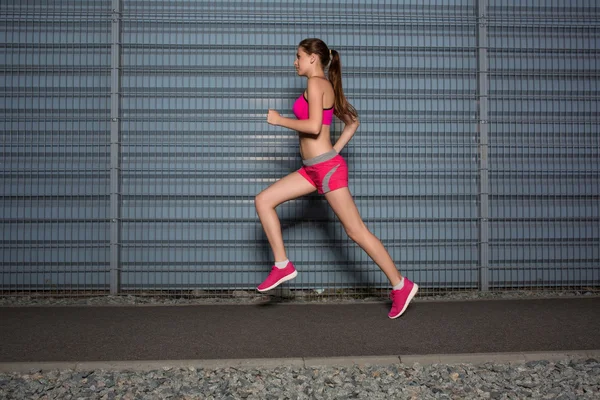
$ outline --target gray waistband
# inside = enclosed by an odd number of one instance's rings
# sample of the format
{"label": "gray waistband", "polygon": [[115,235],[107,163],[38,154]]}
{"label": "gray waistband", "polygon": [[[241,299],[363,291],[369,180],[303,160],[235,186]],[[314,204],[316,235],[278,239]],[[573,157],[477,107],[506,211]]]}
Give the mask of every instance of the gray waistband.
{"label": "gray waistband", "polygon": [[304,166],[312,166],[319,163],[327,161],[333,158],[338,154],[335,149],[334,149],[322,154],[310,159],[304,160],[302,161]]}

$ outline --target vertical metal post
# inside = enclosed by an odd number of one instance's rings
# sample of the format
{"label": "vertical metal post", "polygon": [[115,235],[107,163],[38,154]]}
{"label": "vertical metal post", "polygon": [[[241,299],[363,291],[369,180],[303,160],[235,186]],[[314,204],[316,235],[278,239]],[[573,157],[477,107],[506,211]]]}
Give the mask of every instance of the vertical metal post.
{"label": "vertical metal post", "polygon": [[478,119],[479,145],[479,167],[480,191],[479,195],[480,207],[479,211],[480,227],[479,243],[480,277],[479,282],[480,290],[485,291],[489,290],[489,186],[488,141],[489,118],[488,111],[488,92],[489,88],[488,73],[488,67],[489,63],[487,51],[488,47],[488,29],[487,18],[488,0],[478,0],[477,13],[478,20],[477,41],[477,61],[478,70],[477,79]]}
{"label": "vertical metal post", "polygon": [[110,144],[110,295],[118,294],[120,286],[120,205],[121,200],[120,195],[120,96],[120,22],[121,18],[120,9],[120,0],[112,0],[111,31],[112,44],[111,51],[111,123]]}

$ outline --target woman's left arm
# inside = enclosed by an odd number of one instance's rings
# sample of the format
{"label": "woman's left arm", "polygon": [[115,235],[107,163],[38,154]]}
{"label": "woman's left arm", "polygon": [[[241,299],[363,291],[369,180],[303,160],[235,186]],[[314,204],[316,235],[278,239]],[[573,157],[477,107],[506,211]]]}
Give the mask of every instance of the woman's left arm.
{"label": "woman's left arm", "polygon": [[349,115],[339,118],[344,122],[345,126],[336,142],[333,147],[339,154],[342,150],[353,137],[360,124],[358,118],[354,118]]}
{"label": "woman's left arm", "polygon": [[318,78],[308,79],[308,90],[309,118],[304,120],[298,120],[281,116],[276,110],[268,110],[267,122],[273,125],[280,126],[307,134],[317,135],[321,132],[323,112],[323,92],[319,85]]}

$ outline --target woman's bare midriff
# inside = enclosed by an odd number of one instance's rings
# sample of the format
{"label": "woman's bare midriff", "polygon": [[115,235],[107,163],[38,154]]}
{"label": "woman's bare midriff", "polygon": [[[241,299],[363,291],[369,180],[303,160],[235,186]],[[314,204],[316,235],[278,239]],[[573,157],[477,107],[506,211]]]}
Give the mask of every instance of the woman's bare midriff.
{"label": "woman's bare midriff", "polygon": [[299,133],[300,151],[301,156],[304,160],[316,157],[333,149],[330,136],[330,125],[322,125],[321,131],[318,135],[314,135]]}

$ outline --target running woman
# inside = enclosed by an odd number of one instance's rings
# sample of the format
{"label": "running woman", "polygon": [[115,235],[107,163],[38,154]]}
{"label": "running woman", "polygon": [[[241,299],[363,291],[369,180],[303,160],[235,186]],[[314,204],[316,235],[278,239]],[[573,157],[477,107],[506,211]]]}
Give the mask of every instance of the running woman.
{"label": "running woman", "polygon": [[[280,204],[316,191],[324,196],[341,222],[348,236],[364,250],[386,275],[392,287],[390,296],[393,303],[388,316],[393,319],[401,316],[418,290],[418,285],[401,275],[381,241],[368,230],[361,218],[348,188],[348,168],[346,162],[339,154],[353,136],[359,126],[358,114],[352,105],[345,98],[342,87],[341,64],[339,52],[329,49],[321,39],[309,38],[299,43],[294,64],[298,75],[307,77],[307,88],[294,103],[293,111],[297,119],[283,117],[276,110],[268,110],[267,122],[272,125],[284,127],[298,132],[303,166],[298,170],[282,178],[258,194],[255,199],[256,210],[274,255],[275,262],[268,277],[256,289],[263,293],[297,276],[297,272],[292,262],[288,260],[283,241],[280,224],[275,208]],[[330,132],[333,115],[339,118],[345,125],[340,137],[332,147]],[[329,65],[327,78],[324,70]]]}

